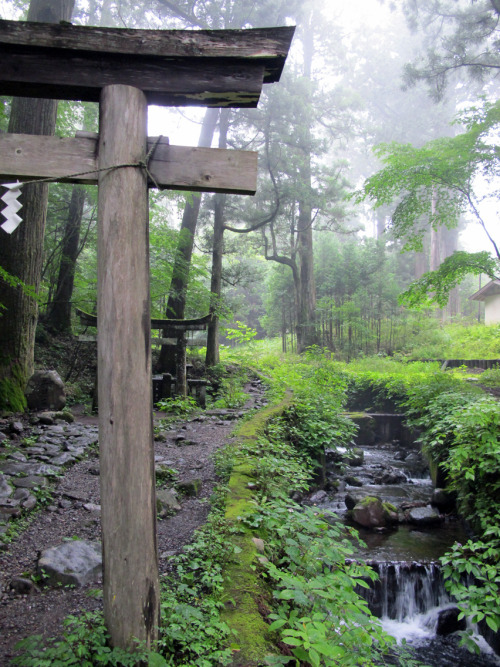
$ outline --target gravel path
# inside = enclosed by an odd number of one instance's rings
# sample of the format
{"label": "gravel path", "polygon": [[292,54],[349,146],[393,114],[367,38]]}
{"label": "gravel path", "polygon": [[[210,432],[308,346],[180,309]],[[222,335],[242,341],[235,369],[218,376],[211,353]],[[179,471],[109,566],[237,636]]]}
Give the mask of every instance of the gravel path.
{"label": "gravel path", "polygon": [[[99,461],[95,449],[84,459],[66,469],[63,477],[57,480],[51,504],[34,515],[25,531],[0,553],[0,667],[7,666],[14,653],[13,647],[21,639],[34,634],[56,636],[61,632],[62,620],[68,615],[101,608],[101,600],[93,596],[93,591],[103,585],[100,580],[81,588],[51,588],[34,585],[28,593],[17,592],[15,582],[17,577],[31,578],[36,572],[36,564],[40,551],[69,539],[76,538],[94,541],[100,540],[99,487]],[[197,497],[178,497],[182,508],[174,515],[158,521],[158,541],[160,572],[167,572],[169,558],[189,543],[196,528],[203,524],[210,509],[208,501],[216,481],[212,457],[214,451],[230,441],[236,419],[249,409],[265,404],[262,387],[259,380],[246,385],[249,398],[242,411],[209,411],[189,421],[177,423],[160,434],[160,439],[155,440],[155,456],[157,463],[178,471],[178,482],[201,481],[201,489]],[[77,415],[76,421],[95,429],[96,419]],[[156,425],[160,415],[156,414]]]}

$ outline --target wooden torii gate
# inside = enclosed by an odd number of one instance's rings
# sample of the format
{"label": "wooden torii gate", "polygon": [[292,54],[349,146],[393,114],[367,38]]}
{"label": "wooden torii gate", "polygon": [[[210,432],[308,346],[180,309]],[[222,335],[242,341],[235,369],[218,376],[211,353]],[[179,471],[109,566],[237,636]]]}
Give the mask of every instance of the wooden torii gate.
{"label": "wooden torii gate", "polygon": [[[0,21],[0,94],[100,102],[99,137],[63,138],[0,134],[0,178],[28,180],[46,178],[68,182],[98,183],[98,321],[99,426],[105,619],[114,646],[132,647],[134,638],[152,645],[159,625],[159,585],[156,534],[156,518],[151,386],[148,213],[148,186],[213,192],[252,193],[256,188],[256,155],[216,149],[174,147],[162,144],[155,147],[148,163],[147,104],[246,107],[256,107],[263,84],[279,80],[293,34],[294,28],[217,31],[148,31]],[[129,378],[133,377],[136,390],[131,394]]]}

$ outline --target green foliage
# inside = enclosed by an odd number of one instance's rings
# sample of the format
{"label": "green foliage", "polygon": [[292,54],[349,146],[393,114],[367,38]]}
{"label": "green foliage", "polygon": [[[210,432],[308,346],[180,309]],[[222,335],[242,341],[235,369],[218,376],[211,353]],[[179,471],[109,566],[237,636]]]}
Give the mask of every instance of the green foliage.
{"label": "green foliage", "polygon": [[157,409],[163,412],[166,412],[175,417],[185,417],[197,410],[197,405],[195,399],[189,395],[185,397],[181,397],[167,398],[163,399],[156,404]]}
{"label": "green foliage", "polygon": [[237,344],[242,344],[251,342],[256,335],[257,335],[257,331],[246,325],[242,322],[236,321],[236,327],[227,328],[222,331],[226,338],[236,341]]}
{"label": "green foliage", "polygon": [[[379,621],[370,614],[366,601],[355,591],[356,587],[369,587],[367,580],[372,581],[377,577],[370,568],[347,560],[353,556],[352,540],[342,526],[328,523],[323,515],[310,508],[303,508],[288,501],[267,500],[263,498],[257,506],[257,513],[247,520],[253,528],[257,527],[266,544],[265,576],[273,590],[274,610],[268,617],[273,621],[269,630],[278,631],[282,642],[289,646],[297,664],[324,665],[377,665],[377,656],[394,645],[395,641],[383,632]],[[267,661],[271,666],[291,661],[280,656],[272,656]]]}
{"label": "green foliage", "polygon": [[[133,653],[117,648],[110,649],[109,644],[109,636],[105,628],[101,612],[86,613],[80,617],[69,616],[64,622],[65,629],[62,638],[45,643],[41,636],[32,636],[18,643],[15,648],[23,654],[12,659],[12,664],[21,667],[68,667],[72,665],[80,667],[94,667],[98,665],[118,667],[135,667],[138,660],[145,660],[147,665],[148,656],[145,651],[139,650]],[[161,667],[165,662],[151,662],[149,664]]]}
{"label": "green foliage", "polygon": [[498,271],[498,264],[487,252],[471,253],[460,251],[456,251],[442,262],[437,270],[425,273],[422,277],[415,281],[400,295],[399,299],[401,304],[411,308],[428,308],[434,303],[443,308],[447,305],[450,293],[467,275],[477,275],[486,274],[493,279]]}

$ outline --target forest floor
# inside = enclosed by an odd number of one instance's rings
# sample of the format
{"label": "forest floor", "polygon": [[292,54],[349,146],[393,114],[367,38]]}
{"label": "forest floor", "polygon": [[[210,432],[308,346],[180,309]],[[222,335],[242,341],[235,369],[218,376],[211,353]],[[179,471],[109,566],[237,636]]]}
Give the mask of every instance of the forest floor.
{"label": "forest floor", "polygon": [[[103,581],[97,580],[83,587],[49,587],[42,584],[37,576],[36,565],[41,551],[72,539],[81,539],[100,542],[100,518],[99,463],[97,451],[94,447],[85,458],[65,470],[52,489],[52,497],[48,504],[31,515],[28,525],[10,544],[0,546],[0,666],[6,667],[15,653],[14,645],[20,640],[31,635],[55,637],[61,634],[63,620],[68,616],[102,608],[100,593]],[[216,481],[212,453],[231,441],[236,420],[249,410],[265,404],[262,385],[258,381],[247,384],[248,399],[242,410],[216,410],[204,412],[185,421],[178,421],[162,430],[162,413],[155,413],[155,460],[164,466],[177,470],[177,482],[201,481],[201,487],[196,497],[177,496],[181,507],[174,515],[157,522],[160,574],[169,570],[169,559],[191,541],[194,531],[205,522],[210,508],[209,499]],[[18,576],[35,582],[28,593],[19,593],[12,584]],[[86,416],[74,410],[75,421],[94,428],[98,418]],[[30,428],[26,420],[26,431],[23,436],[27,435]]]}

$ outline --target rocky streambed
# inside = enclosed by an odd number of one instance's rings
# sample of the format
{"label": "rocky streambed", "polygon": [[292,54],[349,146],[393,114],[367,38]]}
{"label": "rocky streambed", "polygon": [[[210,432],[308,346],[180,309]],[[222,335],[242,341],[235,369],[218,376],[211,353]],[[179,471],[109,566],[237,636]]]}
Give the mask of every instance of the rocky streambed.
{"label": "rocky streambed", "polygon": [[[18,641],[30,635],[56,636],[61,633],[63,619],[68,615],[101,608],[100,529],[100,504],[97,418],[75,413],[75,421],[61,413],[33,413],[28,417],[0,420],[0,582],[0,665],[8,665]],[[216,481],[212,453],[230,441],[235,422],[250,409],[265,405],[262,384],[257,380],[247,384],[248,401],[241,410],[208,410],[189,419],[165,426],[160,412],[155,414],[155,458],[157,475],[159,564],[162,574],[169,570],[169,559],[189,543],[195,530],[205,521],[209,510],[209,499]]]}

